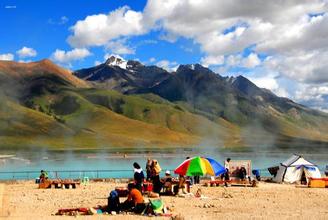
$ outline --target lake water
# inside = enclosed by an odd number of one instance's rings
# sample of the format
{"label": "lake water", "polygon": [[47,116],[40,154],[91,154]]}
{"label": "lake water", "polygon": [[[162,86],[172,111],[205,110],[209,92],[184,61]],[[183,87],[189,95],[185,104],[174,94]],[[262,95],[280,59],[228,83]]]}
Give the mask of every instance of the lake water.
{"label": "lake water", "polygon": [[[327,148],[318,149],[302,148],[268,148],[254,147],[252,148],[227,149],[221,148],[202,148],[198,149],[194,148],[168,150],[162,149],[153,150],[141,149],[123,149],[74,151],[51,151],[36,149],[16,151],[6,150],[0,150],[0,155],[14,155],[9,158],[0,159],[0,179],[33,179],[38,176],[41,169],[48,170],[51,177],[68,178],[81,178],[84,176],[91,178],[119,178],[132,177],[133,174],[132,167],[133,162],[137,162],[144,168],[147,157],[158,160],[163,170],[173,170],[188,156],[201,156],[214,158],[222,164],[225,158],[229,157],[236,160],[252,160],[252,169],[260,169],[263,175],[269,175],[267,169],[269,167],[274,166],[287,159],[294,153],[303,155],[308,160],[318,165],[322,172],[328,163],[328,152]],[[94,170],[108,170],[101,172],[97,172]]]}

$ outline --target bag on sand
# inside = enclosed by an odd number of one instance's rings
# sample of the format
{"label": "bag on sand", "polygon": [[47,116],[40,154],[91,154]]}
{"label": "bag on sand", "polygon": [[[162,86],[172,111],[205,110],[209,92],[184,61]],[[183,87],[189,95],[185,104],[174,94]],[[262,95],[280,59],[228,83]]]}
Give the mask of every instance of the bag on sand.
{"label": "bag on sand", "polygon": [[162,199],[153,199],[155,200],[150,200],[150,204],[152,209],[155,214],[165,213],[164,212],[164,203]]}
{"label": "bag on sand", "polygon": [[161,216],[171,216],[170,212],[169,214],[167,208],[164,203],[162,199],[151,199],[146,208],[142,214],[150,215]]}

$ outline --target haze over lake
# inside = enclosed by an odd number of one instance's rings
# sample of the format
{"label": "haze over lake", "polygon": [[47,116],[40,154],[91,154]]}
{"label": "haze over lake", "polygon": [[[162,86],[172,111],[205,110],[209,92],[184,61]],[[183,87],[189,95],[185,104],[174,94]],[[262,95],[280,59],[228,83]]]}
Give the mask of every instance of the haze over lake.
{"label": "haze over lake", "polygon": [[[10,172],[8,173],[0,173],[0,179],[22,179],[27,178],[32,179],[38,177],[40,169],[52,171],[66,171],[57,173],[59,178],[81,178],[85,176],[92,178],[102,178],[106,177],[115,178],[130,178],[133,174],[133,170],[132,166],[133,162],[137,162],[145,168],[145,164],[148,157],[158,160],[161,165],[163,172],[168,169],[173,170],[188,156],[205,156],[214,158],[223,164],[223,161],[228,157],[237,160],[252,160],[252,169],[260,169],[263,176],[270,176],[266,168],[277,165],[290,157],[294,153],[299,153],[312,162],[318,165],[322,172],[327,162],[328,152],[324,149],[319,149],[314,153],[306,149],[300,150],[296,148],[286,149],[263,149],[254,147],[247,149],[233,149],[209,148],[203,149],[204,154],[197,148],[189,148],[168,151],[164,149],[152,150],[147,149],[141,150],[126,149],[107,151],[102,150],[68,151],[51,151],[43,150],[41,153],[33,151],[14,151],[6,150],[0,152],[2,154],[15,154],[13,157],[1,160],[0,172]],[[27,175],[25,172],[13,174],[9,171],[15,172],[28,171],[36,171]],[[96,170],[108,170],[105,172],[100,172],[97,177]],[[55,172],[50,172],[51,176],[55,177]],[[82,171],[93,171],[83,173]]]}

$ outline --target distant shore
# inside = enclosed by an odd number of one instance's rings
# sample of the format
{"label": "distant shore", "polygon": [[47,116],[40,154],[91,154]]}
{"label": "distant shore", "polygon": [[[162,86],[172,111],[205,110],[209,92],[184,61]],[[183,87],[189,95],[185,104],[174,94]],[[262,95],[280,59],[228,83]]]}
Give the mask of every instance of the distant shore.
{"label": "distant shore", "polygon": [[[203,199],[192,197],[188,198],[184,198],[169,196],[162,197],[166,205],[171,208],[173,216],[179,215],[187,219],[264,219],[328,219],[328,189],[297,188],[293,185],[289,185],[268,183],[261,182],[256,188],[232,187],[214,187],[194,186],[191,190],[194,194],[199,187],[205,197]],[[124,186],[127,184],[123,181],[99,182],[91,182],[86,185],[82,185],[76,189],[38,189],[36,184],[32,181],[18,181],[2,183],[0,188],[0,192],[2,199],[1,216],[10,219],[53,219],[64,218],[53,215],[61,208],[94,207],[98,205],[106,205],[109,192],[117,186]],[[112,219],[149,219],[149,217],[133,215],[118,215],[109,217]],[[96,215],[88,216],[82,219],[109,219],[108,215]],[[74,219],[77,217],[69,217],[65,216],[65,219]],[[155,219],[170,219],[165,217]]]}

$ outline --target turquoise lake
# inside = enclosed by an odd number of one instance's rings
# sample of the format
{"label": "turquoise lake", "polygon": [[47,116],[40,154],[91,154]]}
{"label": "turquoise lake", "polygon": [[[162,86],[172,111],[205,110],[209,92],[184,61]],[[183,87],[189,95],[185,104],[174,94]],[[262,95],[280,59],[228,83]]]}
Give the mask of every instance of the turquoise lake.
{"label": "turquoise lake", "polygon": [[[75,151],[51,151],[36,149],[15,151],[7,150],[0,150],[0,155],[12,155],[11,157],[0,159],[0,179],[32,179],[37,178],[41,169],[48,170],[51,178],[81,178],[84,176],[91,178],[121,178],[132,177],[133,173],[132,162],[138,162],[144,169],[147,158],[156,159],[158,160],[163,170],[173,170],[188,156],[199,156],[210,157],[217,160],[222,164],[225,158],[229,157],[233,160],[252,160],[252,169],[260,169],[263,176],[268,176],[269,174],[266,168],[277,165],[290,157],[293,153],[301,155],[313,163],[319,166],[320,170],[323,172],[326,165],[328,165],[328,151],[326,147],[313,149],[309,148],[263,148],[259,147],[234,149],[216,148],[187,148],[170,150],[160,149],[153,150],[141,149],[127,149],[97,150]],[[100,172],[96,172],[96,170],[107,170]]]}

